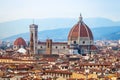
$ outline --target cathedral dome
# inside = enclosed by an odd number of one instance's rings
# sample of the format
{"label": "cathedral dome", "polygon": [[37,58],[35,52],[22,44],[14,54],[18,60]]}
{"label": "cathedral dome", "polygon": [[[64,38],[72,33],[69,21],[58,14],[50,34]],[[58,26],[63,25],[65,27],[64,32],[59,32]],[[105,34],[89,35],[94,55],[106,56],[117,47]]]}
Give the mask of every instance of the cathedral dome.
{"label": "cathedral dome", "polygon": [[93,35],[89,27],[83,22],[82,17],[81,15],[80,15],[78,23],[74,25],[72,29],[70,31],[68,35],[68,48],[70,49],[70,53],[75,53],[84,54],[91,53],[91,51],[93,51],[97,48],[94,46],[94,42]]}
{"label": "cathedral dome", "polygon": [[73,28],[70,30],[68,37],[68,40],[75,40],[79,38],[81,39],[82,38],[86,38],[90,40],[93,40],[93,36],[91,31],[87,25],[82,21],[82,19],[81,14],[78,22],[75,26],[74,24]]}
{"label": "cathedral dome", "polygon": [[14,41],[14,45],[19,46],[26,46],[26,43],[24,39],[20,37],[18,38]]}

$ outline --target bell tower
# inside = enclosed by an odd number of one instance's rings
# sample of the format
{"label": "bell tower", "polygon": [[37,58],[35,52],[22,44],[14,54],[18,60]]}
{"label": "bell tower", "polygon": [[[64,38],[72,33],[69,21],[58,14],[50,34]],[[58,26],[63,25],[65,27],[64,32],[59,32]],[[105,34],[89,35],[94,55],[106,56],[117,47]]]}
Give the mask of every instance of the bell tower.
{"label": "bell tower", "polygon": [[30,27],[30,53],[33,54],[37,54],[38,52],[37,48],[38,44],[38,25],[32,24],[28,27]]}

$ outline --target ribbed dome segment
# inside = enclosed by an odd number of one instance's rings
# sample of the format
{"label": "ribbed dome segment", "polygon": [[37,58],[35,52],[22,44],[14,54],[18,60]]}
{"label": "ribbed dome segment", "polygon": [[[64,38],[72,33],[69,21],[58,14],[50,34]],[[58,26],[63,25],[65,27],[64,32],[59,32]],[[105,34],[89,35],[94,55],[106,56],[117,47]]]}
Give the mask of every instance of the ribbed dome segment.
{"label": "ribbed dome segment", "polygon": [[14,42],[14,45],[19,46],[26,46],[26,43],[24,39],[20,37],[21,38],[17,38]]}

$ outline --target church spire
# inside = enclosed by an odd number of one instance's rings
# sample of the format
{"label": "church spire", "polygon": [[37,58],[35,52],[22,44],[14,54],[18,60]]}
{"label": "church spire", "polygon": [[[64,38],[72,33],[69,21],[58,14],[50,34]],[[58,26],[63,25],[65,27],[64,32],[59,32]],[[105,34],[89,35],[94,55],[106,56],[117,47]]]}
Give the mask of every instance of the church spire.
{"label": "church spire", "polygon": [[82,22],[82,16],[80,12],[79,21],[80,22]]}

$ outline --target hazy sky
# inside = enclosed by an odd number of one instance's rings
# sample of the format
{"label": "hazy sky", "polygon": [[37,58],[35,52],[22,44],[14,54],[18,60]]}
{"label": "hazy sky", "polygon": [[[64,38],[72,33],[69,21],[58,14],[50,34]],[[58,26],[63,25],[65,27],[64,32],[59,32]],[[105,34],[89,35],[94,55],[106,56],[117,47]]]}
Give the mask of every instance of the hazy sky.
{"label": "hazy sky", "polygon": [[102,17],[117,21],[120,21],[120,0],[0,0],[0,22],[8,21],[12,20],[28,18],[50,18],[57,17],[57,18],[61,17],[65,17],[70,18],[68,17],[77,18],[79,15],[79,13],[83,13],[81,14],[84,15],[85,18],[90,17]]}
{"label": "hazy sky", "polygon": [[[0,0],[0,23],[13,20],[24,19],[34,19],[51,18],[76,18],[76,20],[79,16],[81,12],[83,14],[81,15],[85,18],[101,17],[110,19],[116,21],[120,21],[120,0]],[[0,26],[0,39],[13,35],[26,32],[30,29],[28,29],[29,25],[26,26],[27,29],[24,28],[20,30],[17,28],[13,30],[10,26],[10,29]]]}

